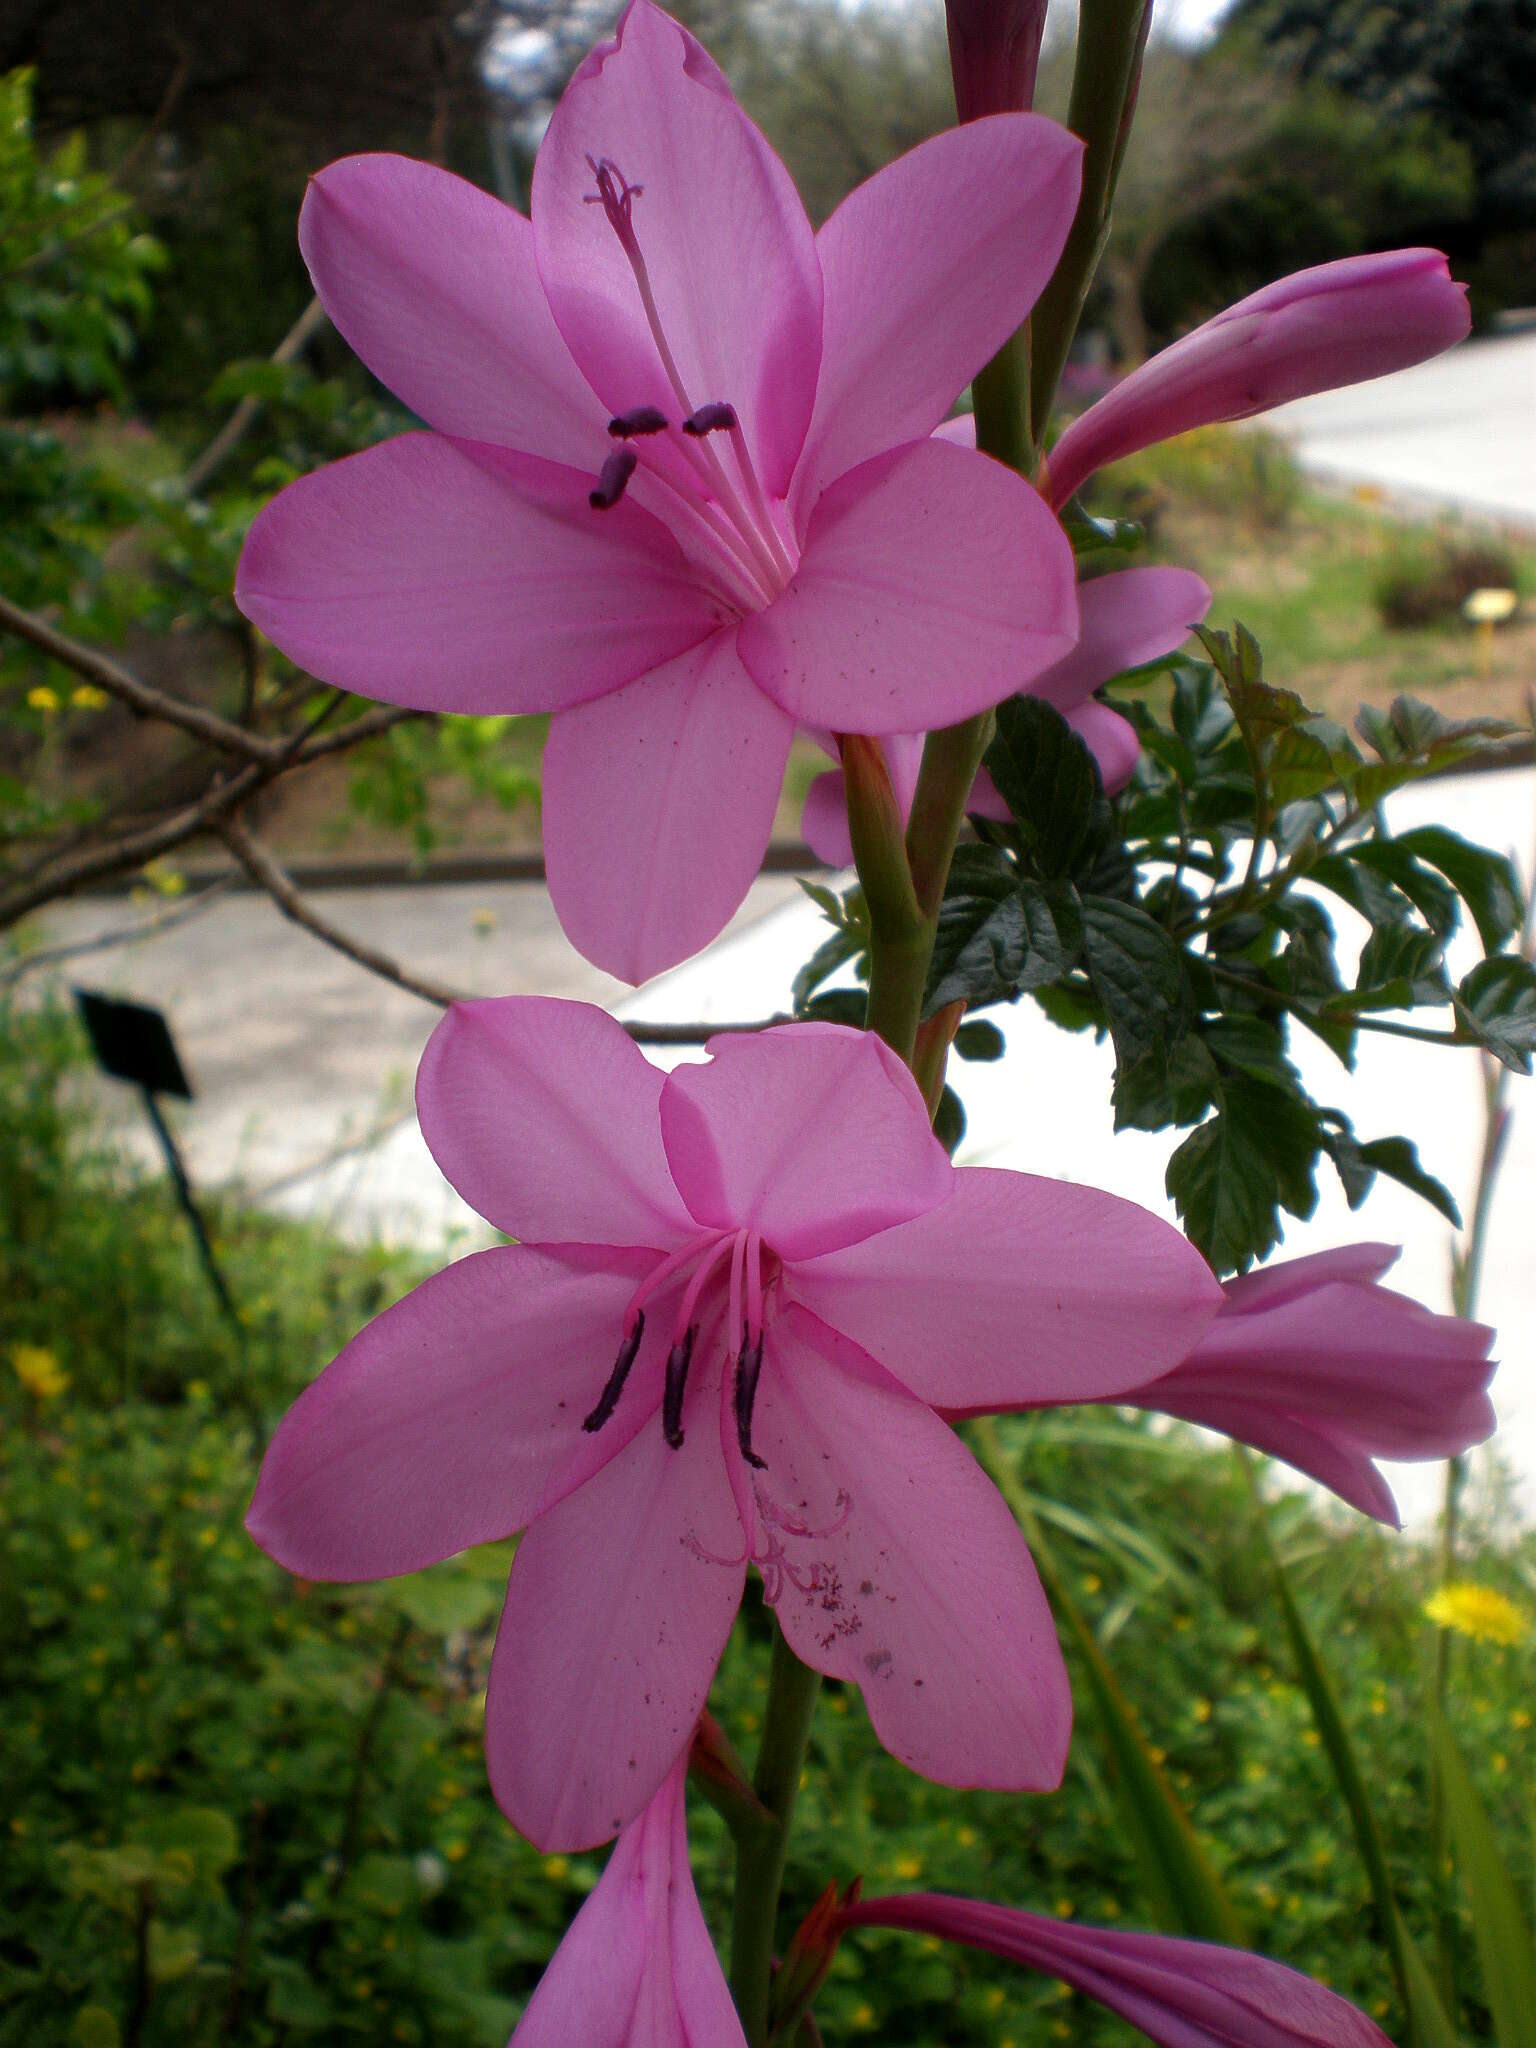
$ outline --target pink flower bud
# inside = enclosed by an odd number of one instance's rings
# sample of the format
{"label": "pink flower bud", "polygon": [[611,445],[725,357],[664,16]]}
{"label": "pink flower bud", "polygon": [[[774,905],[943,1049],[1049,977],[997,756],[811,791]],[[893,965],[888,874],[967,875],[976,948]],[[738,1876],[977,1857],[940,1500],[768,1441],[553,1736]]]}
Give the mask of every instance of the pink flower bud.
{"label": "pink flower bud", "polygon": [[1445,256],[1432,249],[1415,248],[1349,258],[1295,273],[1244,299],[1187,334],[1134,371],[1065,430],[1048,458],[1051,502],[1060,507],[1098,468],[1200,425],[1242,419],[1308,394],[1371,379],[1428,359],[1463,339],[1471,326],[1464,287],[1450,279]]}
{"label": "pink flower bud", "polygon": [[961,122],[996,113],[1026,111],[1032,107],[1047,6],[1046,0],[946,0],[947,28],[957,108]]}
{"label": "pink flower bud", "polygon": [[1057,1978],[1131,2022],[1164,2048],[1269,2048],[1388,2048],[1387,2036],[1356,2007],[1308,1977],[1259,1955],[1197,1941],[1078,1925],[974,1900],[931,1893],[865,1900],[844,1911],[843,1925],[900,1928],[967,1943]]}
{"label": "pink flower bud", "polygon": [[1494,1367],[1487,1356],[1494,1332],[1482,1325],[1435,1313],[1377,1283],[1397,1254],[1389,1245],[1359,1245],[1287,1261],[1225,1283],[1223,1310],[1183,1364],[1126,1398],[1130,1404],[1208,1427],[1293,1465],[1366,1514],[1396,1526],[1399,1519],[1393,1497],[1373,1459],[1429,1459],[1455,1456],[1491,1433],[1496,1421],[1486,1388]]}

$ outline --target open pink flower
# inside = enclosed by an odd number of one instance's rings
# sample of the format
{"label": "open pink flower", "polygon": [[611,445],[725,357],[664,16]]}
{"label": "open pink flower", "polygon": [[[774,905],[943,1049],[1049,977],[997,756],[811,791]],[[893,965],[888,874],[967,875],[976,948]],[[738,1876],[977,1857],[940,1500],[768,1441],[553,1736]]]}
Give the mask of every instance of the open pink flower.
{"label": "open pink flower", "polygon": [[929,438],[973,374],[1025,317],[1054,265],[1077,202],[1081,144],[1034,114],[1005,115],[936,137],[869,179],[814,233],[786,172],[699,43],[648,0],[634,0],[615,33],[580,65],[550,123],[533,172],[531,221],[448,173],[392,155],[342,159],[312,181],[300,224],[301,247],[326,310],[359,355],[434,431],[399,437],[296,482],[258,516],[242,554],[236,596],[247,616],[313,674],[371,697],[450,712],[554,712],[543,783],[550,890],[567,934],[593,961],[634,982],[688,956],[721,929],[760,866],[795,723],[874,734],[944,724],[990,705],[1069,649],[1078,631],[1069,544],[1037,493],[1004,466]]}
{"label": "open pink flower", "polygon": [[1399,1521],[1395,1500],[1374,1459],[1439,1459],[1457,1455],[1492,1434],[1496,1419],[1486,1389],[1495,1367],[1487,1356],[1495,1333],[1486,1326],[1428,1311],[1415,1301],[1377,1283],[1399,1254],[1389,1245],[1363,1244],[1289,1260],[1223,1283],[1223,1310],[1185,1361],[1163,1377],[1121,1398],[1128,1404],[1203,1425],[1289,1463],[1365,1513],[1396,1527]]}
{"label": "open pink flower", "polygon": [[314,1580],[385,1578],[523,1528],[492,1668],[486,1726],[491,1783],[510,1818],[541,1847],[579,1847],[607,1838],[643,1809],[691,1736],[752,1563],[798,1657],[862,1688],[877,1734],[908,1765],[946,1783],[1025,1789],[1057,1782],[1070,1729],[1070,1698],[1050,1616],[1021,1533],[988,1480],[934,1408],[981,1410],[1107,1395],[1149,1379],[1189,1352],[1222,1298],[1203,1261],[1171,1227],[1131,1204],[1080,1186],[949,1163],[910,1073],[874,1035],[806,1023],[710,1041],[710,1060],[661,1075],[604,1011],[547,998],[457,1004],[428,1042],[416,1088],[422,1130],[447,1178],[482,1215],[519,1241],[454,1263],[373,1322],[298,1400],[267,1451],[247,1527],[275,1559]]}
{"label": "open pink flower", "polygon": [[1163,2048],[1391,2048],[1386,2035],[1361,2010],[1307,1976],[1261,1956],[1204,1942],[1081,1925],[974,1900],[934,1893],[865,1899],[839,1913],[839,1925],[898,1928],[963,1942],[1061,1980],[1129,2021]]}
{"label": "open pink flower", "polygon": [[1433,357],[1466,337],[1471,323],[1464,286],[1450,279],[1445,255],[1431,249],[1414,248],[1342,259],[1285,277],[1221,312],[1148,360],[1067,427],[1049,456],[1048,479],[1052,504],[1063,505],[1090,475],[1108,463],[1201,425],[1243,419],[1308,394],[1368,380]]}
{"label": "open pink flower", "polygon": [[[1039,697],[1061,711],[1095,755],[1105,787],[1112,792],[1123,787],[1134,770],[1140,747],[1134,728],[1124,717],[1093,697],[1094,690],[1114,676],[1176,649],[1209,608],[1211,593],[1201,578],[1187,571],[1168,568],[1136,568],[1100,576],[1079,586],[1081,635],[1072,652],[1021,685],[1025,694]],[[831,865],[848,865],[853,860],[841,771],[817,777],[807,792],[801,831],[814,852]],[[905,734],[886,737],[882,744],[902,817],[909,815],[921,760],[923,734]],[[1010,815],[989,774],[979,771],[967,807],[972,813],[1006,822]],[[816,733],[818,741],[835,754],[836,742],[830,733]]]}
{"label": "open pink flower", "polygon": [[686,1753],[675,1765],[640,1815],[623,1828],[602,1876],[559,1945],[513,2035],[510,2048],[746,2048],[743,2031],[700,1908],[688,1856],[685,1809]]}

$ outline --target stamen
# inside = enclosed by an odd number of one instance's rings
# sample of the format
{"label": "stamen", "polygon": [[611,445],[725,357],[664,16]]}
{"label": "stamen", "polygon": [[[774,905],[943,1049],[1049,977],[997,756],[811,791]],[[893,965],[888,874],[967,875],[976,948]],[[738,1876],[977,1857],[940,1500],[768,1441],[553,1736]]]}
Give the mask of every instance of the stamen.
{"label": "stamen", "polygon": [[738,420],[734,409],[728,402],[716,401],[699,407],[682,421],[682,432],[698,439],[712,432],[738,430]]}
{"label": "stamen", "polygon": [[751,1439],[752,1419],[758,1383],[763,1361],[763,1337],[761,1332],[754,1338],[744,1338],[737,1360],[734,1393],[734,1405],[738,1446],[743,1459],[755,1469],[766,1470],[766,1461],[753,1450]]}
{"label": "stamen", "polygon": [[667,1360],[663,1401],[663,1434],[668,1445],[674,1449],[680,1448],[684,1441],[681,1419],[688,1372],[698,1331],[696,1325],[691,1325],[678,1342],[674,1343]]}
{"label": "stamen", "polygon": [[645,1319],[643,1312],[637,1313],[633,1326],[624,1337],[613,1368],[596,1405],[583,1421],[583,1430],[594,1433],[602,1428],[612,1416],[638,1352],[643,1336]]}
{"label": "stamen", "polygon": [[638,407],[610,419],[607,430],[610,436],[617,439],[628,439],[653,435],[665,431],[669,424],[667,417],[658,407],[647,405]]}
{"label": "stamen", "polygon": [[638,464],[638,459],[633,450],[626,447],[615,450],[606,457],[602,466],[598,486],[589,493],[589,502],[594,509],[604,510],[611,509],[621,500],[627,485]]}

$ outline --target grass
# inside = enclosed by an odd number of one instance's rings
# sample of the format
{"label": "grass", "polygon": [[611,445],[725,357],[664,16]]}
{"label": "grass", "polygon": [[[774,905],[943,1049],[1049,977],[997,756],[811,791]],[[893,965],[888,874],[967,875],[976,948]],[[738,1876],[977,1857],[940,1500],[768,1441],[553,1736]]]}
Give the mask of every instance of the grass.
{"label": "grass", "polygon": [[1266,674],[1345,724],[1362,704],[1384,705],[1400,693],[1424,694],[1450,715],[1484,712],[1527,722],[1526,695],[1536,681],[1536,618],[1527,614],[1536,586],[1536,550],[1505,539],[1525,613],[1494,635],[1487,665],[1475,630],[1459,618],[1410,630],[1385,625],[1375,600],[1382,580],[1467,539],[1487,540],[1489,529],[1456,521],[1418,522],[1390,517],[1373,492],[1326,493],[1309,485],[1281,446],[1260,432],[1208,428],[1146,451],[1106,471],[1094,491],[1095,509],[1130,512],[1149,526],[1149,558],[1194,568],[1214,590],[1210,622],[1227,629],[1238,618],[1254,632],[1266,656]]}
{"label": "grass", "polygon": [[[304,1586],[270,1565],[241,1530],[262,1434],[335,1349],[422,1271],[417,1260],[340,1246],[307,1226],[223,1208],[214,1227],[246,1328],[243,1358],[215,1309],[163,1185],[134,1174],[71,1105],[79,1045],[67,1018],[8,1017],[0,1046],[0,1596],[0,1807],[9,1831],[0,1879],[0,2043],[45,2048],[174,2048],[367,2041],[500,2048],[559,1933],[599,1876],[602,1854],[541,1856],[513,1835],[491,1805],[480,1751],[483,1694],[508,1545],[381,1587]],[[1006,1428],[1022,1480],[1054,1522],[1060,1562],[1261,1947],[1327,1980],[1397,2027],[1347,1825],[1292,1675],[1241,1483],[1227,1454],[1094,1410],[1021,1419]],[[943,1790],[908,1774],[878,1749],[856,1692],[830,1685],[821,1706],[788,1877],[791,1911],[860,1870],[870,1890],[949,1888],[1093,1921],[1147,1924],[1085,1706],[1063,1790],[1036,1800]],[[1432,1641],[1419,1609],[1435,1575],[1424,1551],[1291,1496],[1276,1512],[1276,1532],[1364,1753],[1409,1920],[1423,1930],[1428,1901],[1422,1689]],[[900,2048],[1129,2048],[1131,2032],[1059,1988],[982,1957],[892,1934],[845,1944],[818,2008],[828,2043],[878,2040]],[[1518,1870],[1535,1767],[1536,1647],[1459,1645],[1453,1717]],[[711,1700],[748,1755],[762,1714],[766,1614],[749,1600]],[[1471,1530],[1466,1575],[1503,1591],[1529,1616],[1536,1593],[1536,1542],[1496,1542],[1493,1520]],[[710,1924],[724,1926],[729,1870],[721,1824],[695,1801],[694,1858]],[[8,1354],[15,1343],[49,1351],[66,1387],[30,1393]],[[1488,2038],[1475,1996],[1463,2012],[1465,2039]]]}

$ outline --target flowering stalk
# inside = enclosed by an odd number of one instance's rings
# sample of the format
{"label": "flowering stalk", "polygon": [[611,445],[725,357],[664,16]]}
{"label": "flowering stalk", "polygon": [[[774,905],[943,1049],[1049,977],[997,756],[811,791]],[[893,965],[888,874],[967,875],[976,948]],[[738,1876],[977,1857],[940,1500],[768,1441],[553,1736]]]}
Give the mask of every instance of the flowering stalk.
{"label": "flowering stalk", "polygon": [[1108,232],[1110,210],[1136,93],[1153,0],[1082,0],[1073,83],[1066,125],[1087,144],[1078,209],[1061,258],[1034,311],[1031,377],[1033,418],[1037,432],[1044,426]]}

